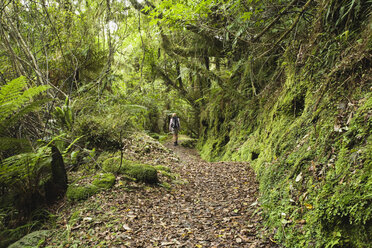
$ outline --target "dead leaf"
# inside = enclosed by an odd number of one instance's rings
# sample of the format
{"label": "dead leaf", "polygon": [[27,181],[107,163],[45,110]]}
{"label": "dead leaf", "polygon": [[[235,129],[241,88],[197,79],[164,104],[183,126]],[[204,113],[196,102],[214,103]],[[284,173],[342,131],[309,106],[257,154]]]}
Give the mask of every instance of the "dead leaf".
{"label": "dead leaf", "polygon": [[126,224],[124,224],[123,227],[126,231],[131,231],[132,229]]}
{"label": "dead leaf", "polygon": [[313,210],[313,206],[311,204],[305,203],[304,204],[304,205],[306,208],[311,210],[312,208]]}

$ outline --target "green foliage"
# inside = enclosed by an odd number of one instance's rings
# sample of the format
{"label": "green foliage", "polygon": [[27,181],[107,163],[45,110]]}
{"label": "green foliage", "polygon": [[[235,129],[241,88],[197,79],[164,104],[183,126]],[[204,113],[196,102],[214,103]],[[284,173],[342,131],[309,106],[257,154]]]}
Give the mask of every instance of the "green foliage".
{"label": "green foliage", "polygon": [[0,183],[3,185],[26,195],[31,195],[38,192],[40,186],[47,180],[50,175],[51,170],[50,166],[51,158],[51,154],[50,147],[46,146],[42,146],[34,152],[26,153],[19,154],[8,158],[3,160],[1,164],[0,171]]}
{"label": "green foliage", "polygon": [[5,120],[7,118],[22,107],[34,97],[51,87],[47,86],[42,86],[32,87],[25,90],[24,89],[27,85],[25,77],[19,77],[2,86],[0,90],[0,113],[1,111],[0,119],[0,123],[3,123]]}
{"label": "green foliage", "polygon": [[[45,236],[43,234],[49,233],[50,235],[50,231],[37,231],[33,233],[34,228],[37,228],[38,224],[39,223],[36,222],[32,223],[28,223],[24,225],[21,225],[15,228],[11,229],[6,229],[4,230],[0,229],[0,247],[26,247],[22,245],[20,245],[24,243],[29,244],[29,247],[35,246],[35,244],[37,245],[40,241],[44,240]],[[27,234],[31,235],[27,238],[22,238],[24,235],[28,236]]]}
{"label": "green foliage", "polygon": [[86,183],[85,177],[81,177],[68,187],[66,195],[68,200],[73,201],[78,201],[85,200],[91,196],[92,196],[103,190],[106,190],[111,188],[114,186],[116,178],[112,173],[100,173],[92,177],[92,179],[93,179],[91,183]]}
{"label": "green foliage", "polygon": [[[371,197],[371,150],[371,94],[367,92],[370,85],[364,81],[357,85],[349,83],[338,85],[351,75],[344,75],[338,71],[331,81],[335,83],[326,90],[319,87],[319,82],[310,77],[307,70],[296,70],[296,66],[288,61],[283,64],[286,68],[286,80],[275,92],[265,93],[258,99],[249,101],[239,110],[239,114],[231,120],[228,114],[216,114],[216,107],[220,112],[227,113],[234,111],[230,106],[226,111],[219,105],[221,100],[217,98],[209,112],[208,130],[204,134],[199,145],[203,157],[212,160],[228,159],[250,161],[256,171],[260,183],[261,201],[266,226],[272,230],[274,239],[288,247],[370,247],[369,235],[372,216]],[[312,70],[320,69],[322,73],[338,63],[340,50],[332,50],[335,57],[331,64],[312,64]],[[223,142],[227,129],[227,122],[240,123],[227,133],[231,140],[227,143]],[[354,70],[355,75],[365,73],[367,69],[363,71]],[[347,60],[348,65],[340,68],[348,68],[353,62]],[[319,74],[313,73],[314,78],[318,78]],[[253,105],[257,108],[244,108]]]}
{"label": "green foliage", "polygon": [[32,87],[25,89],[27,86],[26,77],[19,77],[2,86],[0,90],[0,150],[3,151],[13,147],[21,143],[25,143],[24,140],[16,139],[13,137],[8,137],[10,136],[7,130],[11,128],[18,121],[28,113],[40,109],[42,104],[48,101],[49,99],[40,100],[36,101],[32,99],[46,90],[50,88],[49,86],[42,86]]}
{"label": "green foliage", "polygon": [[77,136],[84,136],[81,141],[85,141],[88,148],[99,148],[103,150],[119,150],[121,147],[121,138],[125,137],[132,129],[131,115],[126,110],[126,108],[116,104],[112,106],[105,102],[99,109],[88,105],[92,102],[81,102],[80,104],[87,104],[86,108],[81,111],[75,122],[74,129],[74,134]]}
{"label": "green foliage", "polygon": [[182,140],[181,145],[182,146],[188,148],[195,148],[195,147],[197,143],[197,139],[188,139],[186,140]]}
{"label": "green foliage", "polygon": [[154,166],[154,167],[156,170],[170,173],[171,171],[171,169],[169,167],[160,165],[156,165],[158,166]]}
{"label": "green foliage", "polygon": [[[29,188],[40,188],[48,177],[48,162],[50,151],[45,147],[31,149],[42,135],[46,141],[62,130],[67,133],[55,141],[69,164],[77,165],[93,159],[95,150],[116,151],[123,148],[123,138],[136,129],[159,134],[159,141],[167,130],[169,113],[176,112],[181,118],[182,130],[195,137],[200,136],[199,148],[203,157],[210,160],[230,159],[251,161],[259,177],[265,218],[274,238],[290,247],[363,247],[369,231],[366,227],[370,221],[370,195],[371,131],[369,86],[371,38],[370,23],[371,0],[281,1],[215,1],[209,0],[187,1],[140,1],[141,15],[128,8],[127,1],[109,1],[105,4],[95,0],[59,3],[26,0],[3,6],[1,41],[5,44],[0,49],[1,84],[0,95],[0,184],[19,191],[41,192]],[[171,178],[176,178],[168,169],[139,164],[124,159],[121,167],[119,155],[104,154],[97,161],[107,171],[123,173],[138,180],[157,182],[156,170]],[[48,122],[48,111],[33,112],[49,99],[35,97],[48,88],[46,82],[53,86],[49,93],[57,98],[63,95],[69,95],[61,106],[54,108],[54,120]],[[93,185],[81,188],[70,186],[71,199],[85,198],[94,193],[98,185],[111,185],[112,175],[96,178]],[[9,81],[22,73],[42,86],[28,86],[24,77]],[[17,153],[14,148],[22,148],[23,153],[9,158],[4,149]],[[346,100],[346,111],[339,110],[338,104]],[[66,140],[74,140],[66,149]],[[181,144],[193,146],[193,140]],[[76,99],[74,107],[68,99]]]}
{"label": "green foliage", "polygon": [[162,187],[163,187],[168,190],[172,190],[170,189],[172,188],[170,184],[166,182],[165,182],[158,184]]}
{"label": "green foliage", "polygon": [[331,31],[335,31],[339,33],[346,29],[355,29],[360,27],[360,21],[363,20],[370,15],[372,9],[372,5],[371,1],[365,0],[361,0],[345,1],[347,0],[339,1],[332,0],[327,2],[325,18],[326,24]]}
{"label": "green foliage", "polygon": [[71,129],[73,125],[74,118],[73,111],[73,106],[70,106],[70,101],[68,97],[66,97],[65,100],[64,105],[61,107],[55,107],[55,110],[54,115],[60,127],[64,128],[67,130],[71,130]]}

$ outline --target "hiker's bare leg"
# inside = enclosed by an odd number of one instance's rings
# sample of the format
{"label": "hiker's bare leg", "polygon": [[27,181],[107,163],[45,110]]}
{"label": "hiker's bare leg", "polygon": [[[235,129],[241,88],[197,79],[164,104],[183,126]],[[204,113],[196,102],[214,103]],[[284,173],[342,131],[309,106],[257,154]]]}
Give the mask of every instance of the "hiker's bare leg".
{"label": "hiker's bare leg", "polygon": [[175,132],[173,134],[173,139],[174,145],[177,145],[178,143],[178,134],[179,133]]}

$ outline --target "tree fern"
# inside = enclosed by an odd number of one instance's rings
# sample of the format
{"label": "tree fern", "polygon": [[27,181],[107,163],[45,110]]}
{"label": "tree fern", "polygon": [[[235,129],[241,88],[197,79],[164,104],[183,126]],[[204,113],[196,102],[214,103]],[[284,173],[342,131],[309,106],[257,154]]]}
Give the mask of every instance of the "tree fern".
{"label": "tree fern", "polygon": [[20,77],[13,80],[0,88],[0,125],[3,126],[2,123],[5,119],[10,118],[14,113],[16,111],[22,108],[35,96],[48,89],[50,87],[45,85],[34,87],[28,88],[30,89],[23,90],[27,85],[25,77]]}
{"label": "tree fern", "polygon": [[19,190],[24,192],[37,190],[40,182],[47,176],[50,174],[50,161],[51,163],[50,147],[44,146],[33,152],[27,153],[23,153],[4,159],[0,165],[0,183],[9,187],[15,187]]}
{"label": "tree fern", "polygon": [[27,142],[27,140],[25,139],[20,139],[8,137],[0,137],[0,151],[2,150],[15,149],[23,144],[26,144]]}
{"label": "tree fern", "polygon": [[43,104],[50,100],[45,98],[37,101],[32,101],[32,98],[43,92],[50,87],[45,85],[41,86],[33,87],[26,89],[27,83],[25,77],[20,77],[11,81],[0,88],[0,138],[1,142],[0,146],[0,150],[5,150],[13,148],[18,144],[23,143],[24,140],[19,140],[9,137],[9,135],[6,135],[6,130],[7,130],[28,113],[39,109]]}

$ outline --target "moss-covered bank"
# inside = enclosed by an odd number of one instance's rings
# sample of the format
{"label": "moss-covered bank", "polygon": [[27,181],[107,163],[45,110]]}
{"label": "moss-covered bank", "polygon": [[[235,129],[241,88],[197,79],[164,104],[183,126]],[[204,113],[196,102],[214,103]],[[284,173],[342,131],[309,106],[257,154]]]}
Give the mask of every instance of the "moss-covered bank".
{"label": "moss-covered bank", "polygon": [[[214,92],[213,100],[202,115],[202,135],[198,145],[203,158],[210,160],[225,160],[250,161],[257,173],[260,184],[261,197],[260,201],[264,209],[266,224],[270,229],[275,240],[289,247],[371,247],[370,237],[372,233],[372,135],[372,111],[371,54],[372,48],[371,23],[345,42],[340,42],[340,35],[313,34],[312,39],[300,45],[307,51],[302,54],[303,63],[298,63],[298,56],[288,48],[283,57],[278,60],[277,80],[272,81],[256,96],[248,100],[244,100],[227,97],[221,92]],[[328,57],[333,55],[333,63],[328,62]]]}

